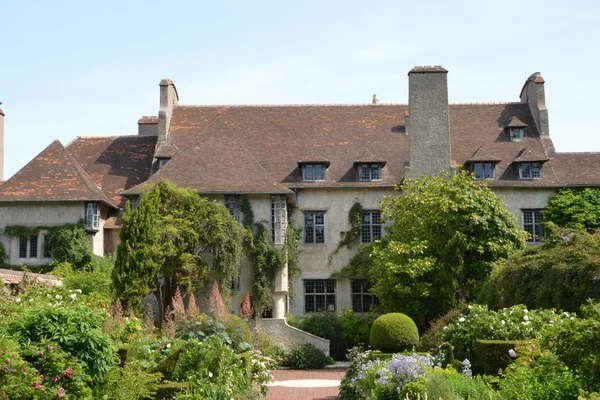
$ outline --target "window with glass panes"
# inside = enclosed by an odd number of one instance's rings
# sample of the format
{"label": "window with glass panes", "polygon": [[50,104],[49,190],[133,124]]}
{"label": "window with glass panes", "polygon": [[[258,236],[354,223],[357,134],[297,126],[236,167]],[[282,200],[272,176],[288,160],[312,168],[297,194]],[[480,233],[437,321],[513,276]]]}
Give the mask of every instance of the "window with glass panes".
{"label": "window with glass panes", "polygon": [[335,280],[305,280],[304,283],[305,307],[305,313],[335,311],[335,305],[336,301],[335,294]]}
{"label": "window with glass panes", "polygon": [[541,210],[538,209],[534,210],[522,210],[523,230],[531,234],[530,242],[539,242],[542,240],[543,234],[542,215]]}
{"label": "window with glass panes", "polygon": [[542,169],[541,163],[537,162],[526,162],[520,164],[520,178],[527,179],[541,178],[541,167]]}
{"label": "window with glass panes", "polygon": [[365,181],[376,180],[380,179],[380,164],[365,164],[359,164],[359,177],[361,181]]}
{"label": "window with glass panes", "polygon": [[225,197],[225,204],[231,216],[237,221],[239,221],[240,215],[240,197],[236,195],[228,195],[226,196]]}
{"label": "window with glass panes", "polygon": [[322,164],[305,164],[303,167],[303,181],[315,181],[324,180],[325,166]]}
{"label": "window with glass panes", "polygon": [[380,211],[363,211],[361,229],[361,243],[370,243],[379,238],[381,238],[382,234],[381,215]]}
{"label": "window with glass panes", "polygon": [[271,196],[271,239],[272,243],[277,244],[283,244],[283,239],[285,235],[286,211],[286,200],[285,196]]}
{"label": "window with glass panes", "polygon": [[373,311],[374,307],[378,304],[378,300],[373,294],[369,293],[369,288],[368,284],[366,280],[351,280],[352,298],[352,303],[353,311],[358,312],[368,312]]}
{"label": "window with glass panes", "polygon": [[85,209],[85,218],[87,225],[87,229],[99,229],[100,225],[100,218],[99,207],[97,202],[87,202]]}
{"label": "window with glass panes", "polygon": [[494,164],[489,162],[478,162],[473,164],[473,174],[475,179],[487,179],[494,178]]}
{"label": "window with glass panes", "polygon": [[510,140],[513,141],[522,141],[524,136],[524,128],[510,128]]}
{"label": "window with glass panes", "polygon": [[304,243],[309,244],[321,244],[325,242],[324,236],[325,220],[325,214],[322,212],[305,212],[304,215],[305,216],[304,229],[305,234],[304,237]]}
{"label": "window with glass panes", "polygon": [[19,258],[38,258],[38,235],[23,235],[19,237]]}

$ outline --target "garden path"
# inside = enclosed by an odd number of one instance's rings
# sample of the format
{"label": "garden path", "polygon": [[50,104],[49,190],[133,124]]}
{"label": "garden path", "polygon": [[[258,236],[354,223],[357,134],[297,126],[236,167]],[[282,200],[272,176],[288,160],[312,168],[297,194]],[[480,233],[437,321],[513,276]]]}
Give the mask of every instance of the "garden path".
{"label": "garden path", "polygon": [[275,382],[271,383],[267,400],[329,400],[338,399],[339,383],[345,376],[346,369],[330,369],[325,369],[308,371],[304,370],[274,370],[273,374]]}

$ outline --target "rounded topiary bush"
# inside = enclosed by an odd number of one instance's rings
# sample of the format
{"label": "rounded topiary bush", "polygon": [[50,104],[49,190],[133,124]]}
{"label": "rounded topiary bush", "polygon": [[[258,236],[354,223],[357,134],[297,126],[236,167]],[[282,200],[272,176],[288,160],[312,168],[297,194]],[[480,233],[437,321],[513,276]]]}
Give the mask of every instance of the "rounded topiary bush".
{"label": "rounded topiary bush", "polygon": [[373,323],[370,333],[370,343],[372,347],[385,353],[391,353],[400,352],[411,349],[419,344],[419,335],[417,327],[413,320],[405,314],[399,313],[390,313],[379,317]]}
{"label": "rounded topiary bush", "polygon": [[319,369],[324,367],[329,364],[331,364],[333,360],[325,355],[323,352],[311,343],[304,343],[293,348],[283,362],[284,366],[294,369],[304,370]]}

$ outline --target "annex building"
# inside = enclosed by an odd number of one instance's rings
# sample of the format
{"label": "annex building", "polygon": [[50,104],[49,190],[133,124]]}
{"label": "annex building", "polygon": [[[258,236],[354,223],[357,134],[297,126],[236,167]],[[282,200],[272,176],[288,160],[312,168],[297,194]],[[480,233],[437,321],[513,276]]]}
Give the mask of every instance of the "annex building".
{"label": "annex building", "polygon": [[[459,164],[473,171],[475,179],[485,179],[536,243],[541,237],[540,213],[556,190],[565,187],[600,186],[600,153],[557,153],[552,145],[543,77],[535,72],[526,81],[514,102],[478,104],[448,104],[447,71],[441,67],[414,67],[409,73],[409,104],[383,104],[343,105],[204,106],[179,104],[179,94],[171,79],[161,80],[158,116],[139,119],[137,136],[78,137],[66,145],[55,141],[0,187],[0,229],[10,225],[39,226],[60,225],[86,219],[94,254],[114,253],[119,242],[120,219],[126,200],[135,202],[140,193],[139,185],[165,178],[223,203],[235,218],[241,220],[240,200],[249,199],[257,221],[265,223],[275,246],[283,245],[286,229],[291,222],[303,229],[298,262],[302,273],[290,283],[296,296],[289,300],[287,268],[283,268],[273,290],[273,318],[282,318],[288,311],[298,316],[321,310],[342,311],[349,307],[358,312],[369,311],[373,300],[362,280],[331,281],[330,274],[345,266],[353,253],[345,247],[329,261],[340,240],[340,232],[349,230],[348,213],[355,201],[364,207],[360,241],[366,244],[385,234],[378,203],[405,179],[451,171]],[[52,256],[45,246],[45,230],[18,237],[0,235],[11,264],[47,264]],[[233,310],[237,310],[242,297],[251,287],[251,272],[242,266],[240,283],[234,287]],[[4,115],[0,110],[0,137]]]}

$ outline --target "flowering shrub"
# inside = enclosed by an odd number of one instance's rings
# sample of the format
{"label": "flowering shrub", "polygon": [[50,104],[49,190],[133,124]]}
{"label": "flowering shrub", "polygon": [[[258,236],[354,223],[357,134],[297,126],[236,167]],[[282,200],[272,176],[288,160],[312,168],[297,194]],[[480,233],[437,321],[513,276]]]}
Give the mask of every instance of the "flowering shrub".
{"label": "flowering shrub", "polygon": [[488,310],[487,306],[474,304],[465,308],[457,321],[446,326],[441,333],[442,339],[454,345],[454,353],[457,359],[474,359],[475,345],[477,339],[488,340],[524,340],[538,337],[544,325],[559,324],[571,318],[575,319],[575,314],[563,313],[558,313],[553,310],[529,310],[523,305],[514,306],[510,308],[497,311]]}
{"label": "flowering shrub", "polygon": [[268,383],[273,381],[273,377],[271,370],[277,368],[277,363],[271,358],[264,355],[260,350],[253,350],[249,352],[251,358],[252,378],[253,383],[257,386],[260,393],[265,397],[268,392]]}

